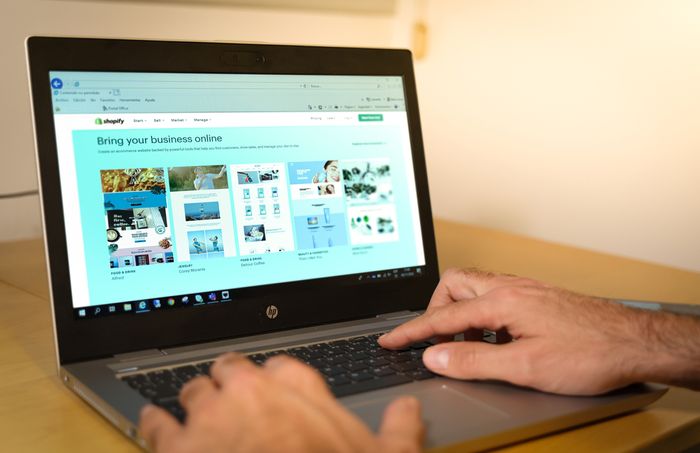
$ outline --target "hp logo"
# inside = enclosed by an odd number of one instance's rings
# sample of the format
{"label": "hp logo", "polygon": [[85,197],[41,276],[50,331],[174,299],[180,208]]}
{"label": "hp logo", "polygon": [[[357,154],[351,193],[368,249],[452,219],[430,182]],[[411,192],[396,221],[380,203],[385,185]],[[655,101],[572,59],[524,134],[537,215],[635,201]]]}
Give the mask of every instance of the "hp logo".
{"label": "hp logo", "polygon": [[266,316],[270,319],[274,319],[278,316],[279,312],[277,307],[274,305],[269,305],[268,307],[267,305],[265,312]]}

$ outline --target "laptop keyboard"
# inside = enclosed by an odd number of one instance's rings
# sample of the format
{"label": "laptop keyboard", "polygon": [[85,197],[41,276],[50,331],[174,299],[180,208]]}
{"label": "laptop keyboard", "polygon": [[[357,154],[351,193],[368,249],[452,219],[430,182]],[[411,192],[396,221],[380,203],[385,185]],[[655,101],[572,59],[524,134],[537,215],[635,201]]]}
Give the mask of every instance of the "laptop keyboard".
{"label": "laptop keyboard", "polygon": [[[258,364],[263,364],[267,358],[281,354],[286,354],[310,365],[321,373],[335,397],[341,397],[431,378],[436,376],[425,368],[422,362],[423,350],[432,344],[425,342],[415,344],[405,349],[396,351],[383,349],[377,343],[378,334],[345,339],[248,355],[249,359]],[[186,382],[197,376],[208,375],[212,361],[205,362],[125,376],[121,379],[152,402],[168,411],[181,421],[185,419],[185,412],[178,402],[179,391]]]}

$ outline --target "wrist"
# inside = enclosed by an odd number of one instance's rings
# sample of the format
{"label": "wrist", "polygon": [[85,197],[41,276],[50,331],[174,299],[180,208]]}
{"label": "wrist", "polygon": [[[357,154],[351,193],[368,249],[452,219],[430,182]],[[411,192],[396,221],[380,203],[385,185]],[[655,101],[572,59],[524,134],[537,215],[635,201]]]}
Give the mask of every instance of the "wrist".
{"label": "wrist", "polygon": [[635,323],[638,327],[632,371],[630,382],[654,382],[700,389],[700,319],[695,317],[655,312],[640,312],[640,310],[634,310],[639,322]]}

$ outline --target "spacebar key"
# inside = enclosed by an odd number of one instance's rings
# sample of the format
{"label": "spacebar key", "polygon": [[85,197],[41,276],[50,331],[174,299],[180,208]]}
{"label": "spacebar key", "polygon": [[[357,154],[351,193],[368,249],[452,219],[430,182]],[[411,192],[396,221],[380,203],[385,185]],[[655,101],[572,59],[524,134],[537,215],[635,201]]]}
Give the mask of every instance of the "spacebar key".
{"label": "spacebar key", "polygon": [[412,382],[411,378],[399,375],[394,375],[379,379],[370,380],[339,386],[331,389],[335,396],[339,398],[345,396],[370,391]]}

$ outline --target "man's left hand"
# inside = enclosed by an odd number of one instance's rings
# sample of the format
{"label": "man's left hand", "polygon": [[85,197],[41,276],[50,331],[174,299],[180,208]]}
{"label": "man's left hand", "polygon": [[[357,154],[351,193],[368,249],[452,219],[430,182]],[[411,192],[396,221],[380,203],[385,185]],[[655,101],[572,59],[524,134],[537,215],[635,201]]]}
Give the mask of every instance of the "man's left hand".
{"label": "man's left hand", "polygon": [[231,353],[218,358],[211,369],[211,377],[197,377],[184,386],[180,395],[180,402],[188,414],[184,426],[163,409],[150,405],[145,407],[141,414],[140,431],[152,450],[158,452],[273,452],[303,451],[308,452],[418,452],[421,448],[424,430],[418,401],[412,397],[398,398],[387,407],[379,434],[375,435],[361,421],[342,406],[333,396],[319,374],[309,367],[289,357],[279,356],[271,358],[260,368],[242,356]]}

